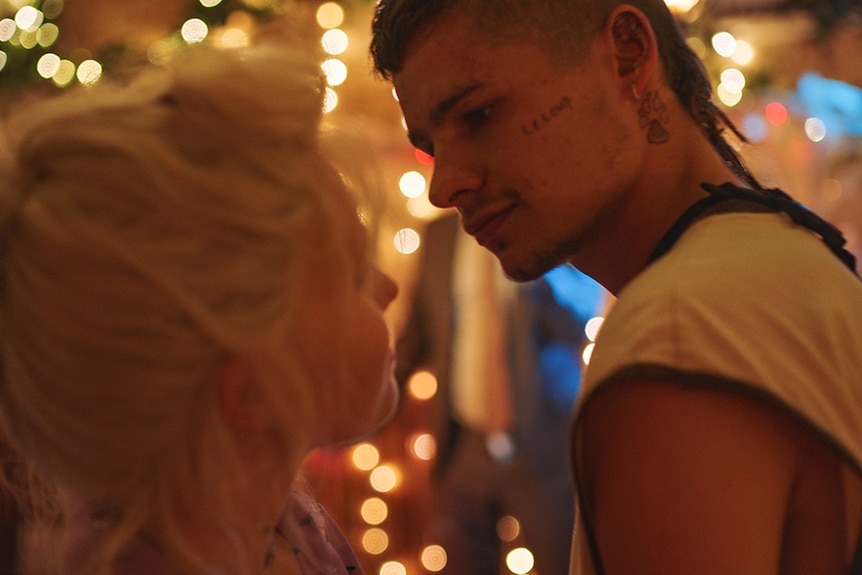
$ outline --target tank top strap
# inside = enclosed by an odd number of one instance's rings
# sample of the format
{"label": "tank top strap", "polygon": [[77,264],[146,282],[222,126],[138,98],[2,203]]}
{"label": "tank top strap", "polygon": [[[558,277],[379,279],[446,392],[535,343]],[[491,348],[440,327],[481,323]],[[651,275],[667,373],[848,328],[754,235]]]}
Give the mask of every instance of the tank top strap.
{"label": "tank top strap", "polygon": [[818,236],[826,245],[852,272],[856,274],[856,261],[854,255],[845,249],[846,240],[840,230],[801,204],[779,189],[747,189],[728,183],[717,185],[704,183],[700,186],[710,194],[692,204],[674,223],[661,239],[650,258],[650,264],[669,251],[686,229],[699,219],[717,213],[740,212],[780,212],[786,214],[797,224],[810,230]]}

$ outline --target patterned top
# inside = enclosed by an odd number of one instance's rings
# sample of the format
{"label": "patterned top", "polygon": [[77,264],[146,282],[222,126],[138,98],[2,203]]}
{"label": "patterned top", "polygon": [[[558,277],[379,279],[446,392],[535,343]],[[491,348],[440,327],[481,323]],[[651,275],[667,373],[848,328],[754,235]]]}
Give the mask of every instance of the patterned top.
{"label": "patterned top", "polygon": [[[283,538],[275,542],[283,549],[289,547],[295,553],[302,575],[365,575],[357,558],[346,538],[321,505],[307,495],[294,491],[275,529],[276,536]],[[71,519],[65,537],[66,541],[60,573],[76,573],[85,565],[90,552],[104,534],[104,521],[82,516]],[[157,548],[140,537],[129,544],[115,562],[114,575],[174,575],[174,571]],[[267,573],[275,558],[274,551],[268,559],[269,565],[261,565],[261,574]]]}

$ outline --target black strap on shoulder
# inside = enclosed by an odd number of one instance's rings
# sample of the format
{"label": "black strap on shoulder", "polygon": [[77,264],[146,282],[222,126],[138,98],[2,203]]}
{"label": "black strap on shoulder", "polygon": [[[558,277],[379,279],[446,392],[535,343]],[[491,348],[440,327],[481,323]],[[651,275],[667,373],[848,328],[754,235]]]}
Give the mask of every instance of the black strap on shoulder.
{"label": "black strap on shoulder", "polygon": [[[650,258],[651,263],[666,253],[673,245],[687,228],[699,218],[712,211],[769,211],[785,213],[797,224],[810,230],[817,235],[836,256],[856,275],[856,261],[854,255],[845,249],[846,240],[841,232],[835,227],[779,189],[770,189],[756,190],[743,188],[727,183],[718,186],[705,183],[700,186],[711,195],[696,202],[685,211],[663,237]],[[736,200],[730,209],[716,209],[718,205],[731,200]]]}

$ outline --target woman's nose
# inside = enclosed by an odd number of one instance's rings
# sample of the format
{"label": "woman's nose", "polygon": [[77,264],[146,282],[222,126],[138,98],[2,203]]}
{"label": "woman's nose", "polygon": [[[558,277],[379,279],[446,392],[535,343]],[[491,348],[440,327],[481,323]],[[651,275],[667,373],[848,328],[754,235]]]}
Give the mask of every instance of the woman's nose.
{"label": "woman's nose", "polygon": [[394,280],[387,274],[378,270],[376,274],[375,285],[375,298],[377,302],[383,310],[387,309],[397,296],[398,292],[398,287]]}

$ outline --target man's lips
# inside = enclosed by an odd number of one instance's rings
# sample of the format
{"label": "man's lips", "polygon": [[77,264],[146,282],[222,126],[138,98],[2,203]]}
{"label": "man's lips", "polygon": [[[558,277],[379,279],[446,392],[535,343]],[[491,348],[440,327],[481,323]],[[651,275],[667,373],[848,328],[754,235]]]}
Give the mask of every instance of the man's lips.
{"label": "man's lips", "polygon": [[464,224],[464,228],[467,233],[475,237],[478,243],[483,246],[487,246],[490,241],[506,220],[515,207],[513,204],[501,210],[477,215],[470,218],[469,220],[465,219]]}

